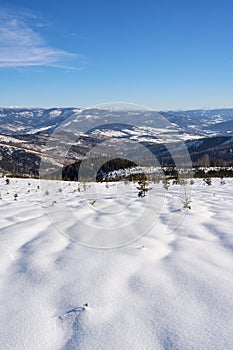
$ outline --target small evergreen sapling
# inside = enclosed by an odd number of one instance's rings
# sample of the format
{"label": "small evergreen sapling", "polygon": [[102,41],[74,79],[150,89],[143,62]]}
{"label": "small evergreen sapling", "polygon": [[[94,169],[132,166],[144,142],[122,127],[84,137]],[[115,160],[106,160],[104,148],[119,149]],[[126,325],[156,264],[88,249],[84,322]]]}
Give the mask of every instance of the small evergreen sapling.
{"label": "small evergreen sapling", "polygon": [[180,197],[180,199],[183,205],[183,209],[190,209],[191,211],[191,201],[192,203],[191,194],[190,196],[187,192],[186,186],[184,184],[184,192]]}
{"label": "small evergreen sapling", "polygon": [[147,181],[146,180],[146,175],[144,174],[142,174],[139,179],[138,182],[138,184],[137,189],[139,190],[138,195],[138,197],[145,197],[146,193],[151,189],[147,186],[149,185]]}

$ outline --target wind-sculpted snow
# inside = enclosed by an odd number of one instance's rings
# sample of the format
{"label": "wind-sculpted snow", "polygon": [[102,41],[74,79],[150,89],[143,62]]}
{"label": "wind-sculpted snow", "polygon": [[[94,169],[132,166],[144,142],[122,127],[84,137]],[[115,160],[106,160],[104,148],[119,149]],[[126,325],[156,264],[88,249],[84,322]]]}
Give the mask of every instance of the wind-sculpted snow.
{"label": "wind-sculpted snow", "polygon": [[[185,212],[179,199],[180,185],[170,185],[163,199],[163,204],[156,226],[138,240],[124,247],[116,249],[96,249],[84,247],[68,239],[58,231],[47,215],[47,206],[59,207],[59,198],[65,196],[68,206],[92,224],[97,221],[100,225],[106,218],[85,209],[83,196],[84,188],[81,183],[60,182],[61,190],[53,194],[51,202],[42,200],[57,189],[56,181],[47,181],[47,193],[41,192],[39,180],[25,179],[10,179],[9,185],[3,177],[0,181],[1,189],[0,212],[1,216],[0,231],[0,349],[35,350],[107,349],[118,350],[140,349],[153,350],[231,350],[233,343],[233,301],[232,297],[233,283],[233,263],[232,202],[233,188],[231,179],[226,179],[224,184],[220,186],[220,179],[212,179],[212,185],[208,186],[200,179],[192,185],[192,197],[191,210]],[[110,211],[112,205],[121,205],[114,193],[115,183],[109,183],[107,188],[104,184],[97,184],[104,201],[94,197],[89,206],[106,205]],[[168,231],[169,221],[176,216],[181,218],[181,213],[186,214],[173,231]],[[123,221],[135,214],[131,206],[126,206],[120,218]],[[152,185],[160,202],[163,188],[161,183]],[[136,190],[135,195],[135,212],[147,197],[138,200]],[[60,220],[67,220],[60,211]]]}

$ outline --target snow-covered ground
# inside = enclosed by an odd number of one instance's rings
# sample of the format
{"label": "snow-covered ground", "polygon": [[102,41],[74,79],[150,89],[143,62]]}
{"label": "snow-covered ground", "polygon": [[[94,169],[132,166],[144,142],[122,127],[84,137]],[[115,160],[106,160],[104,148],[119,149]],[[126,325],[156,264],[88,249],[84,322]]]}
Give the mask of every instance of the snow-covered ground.
{"label": "snow-covered ground", "polygon": [[[137,188],[124,183],[126,196],[117,197],[117,184],[96,184],[99,195],[88,194],[88,200],[83,186],[76,183],[22,179],[10,179],[10,185],[2,177],[1,182],[0,216],[0,349],[35,350],[71,349],[92,350],[143,350],[231,350],[233,346],[233,219],[232,215],[233,181],[227,178],[225,185],[220,185],[220,179],[214,179],[211,186],[207,186],[200,178],[192,185],[192,197],[191,210],[184,212],[180,198],[180,185],[174,185],[164,191],[162,183],[152,185],[148,197],[137,198]],[[70,232],[59,232],[56,226],[59,222],[66,222],[70,219],[60,206],[62,195],[68,208],[76,214],[93,229],[100,230],[101,225],[108,224],[108,213],[103,214],[103,209],[121,208],[116,219],[127,228],[127,221],[142,213],[147,200],[160,204],[160,211],[154,224],[147,234],[128,245],[112,249],[97,249],[81,245],[69,239]],[[59,215],[55,226],[52,215],[57,211]],[[171,231],[171,222],[180,224]],[[63,230],[70,229],[70,225],[64,225]],[[127,198],[132,198],[126,206]],[[120,193],[124,193],[124,186]]]}

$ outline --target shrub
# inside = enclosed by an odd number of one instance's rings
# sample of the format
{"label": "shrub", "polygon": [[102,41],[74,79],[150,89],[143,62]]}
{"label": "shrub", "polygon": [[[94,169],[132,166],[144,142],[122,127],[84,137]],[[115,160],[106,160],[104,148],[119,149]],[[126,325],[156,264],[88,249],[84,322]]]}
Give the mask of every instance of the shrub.
{"label": "shrub", "polygon": [[226,183],[223,177],[221,177],[220,184],[221,186],[225,184]]}
{"label": "shrub", "polygon": [[211,178],[204,178],[203,180],[209,187],[212,183],[212,182]]}

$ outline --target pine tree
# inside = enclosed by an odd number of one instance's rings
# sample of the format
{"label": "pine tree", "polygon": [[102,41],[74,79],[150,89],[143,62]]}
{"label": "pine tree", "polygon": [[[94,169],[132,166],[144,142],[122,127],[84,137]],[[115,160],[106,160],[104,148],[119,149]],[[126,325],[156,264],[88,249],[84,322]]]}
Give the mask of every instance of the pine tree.
{"label": "pine tree", "polygon": [[138,197],[145,197],[146,193],[151,189],[147,186],[149,185],[147,181],[145,180],[147,179],[145,174],[141,174],[139,180],[138,179],[138,184],[137,189],[139,190],[138,195]]}

